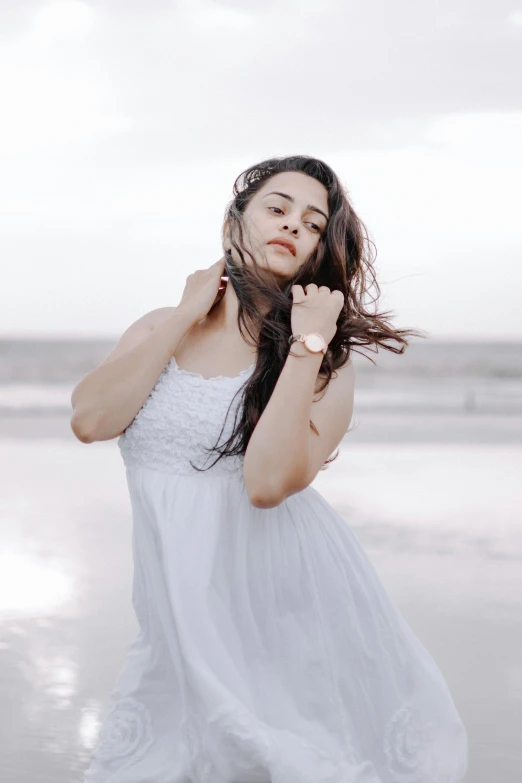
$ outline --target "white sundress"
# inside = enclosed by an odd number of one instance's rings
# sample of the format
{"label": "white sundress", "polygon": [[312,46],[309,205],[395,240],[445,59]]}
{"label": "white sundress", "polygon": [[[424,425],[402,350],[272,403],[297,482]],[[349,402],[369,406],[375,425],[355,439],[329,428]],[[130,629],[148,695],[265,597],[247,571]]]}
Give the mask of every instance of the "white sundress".
{"label": "white sundress", "polygon": [[377,573],[350,526],[311,485],[270,510],[253,507],[243,481],[242,456],[221,458],[209,471],[196,472],[189,461],[201,467],[212,463],[218,454],[203,451],[217,442],[229,404],[233,401],[219,444],[231,434],[242,391],[254,365],[234,377],[209,378],[180,368],[172,356],[138,414],[118,440],[126,470],[132,510],[134,570],[132,600],[140,631],[130,646],[112,692],[83,783],[460,783],[468,769],[468,737],[441,671],[389,597]]}

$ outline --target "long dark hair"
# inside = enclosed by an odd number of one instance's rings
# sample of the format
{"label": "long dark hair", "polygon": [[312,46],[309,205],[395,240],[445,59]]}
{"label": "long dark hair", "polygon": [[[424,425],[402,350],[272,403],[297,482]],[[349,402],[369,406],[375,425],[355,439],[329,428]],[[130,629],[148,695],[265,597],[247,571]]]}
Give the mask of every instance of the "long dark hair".
{"label": "long dark hair", "polygon": [[[298,284],[305,288],[311,282],[344,292],[345,302],[337,321],[337,331],[329,344],[318,374],[323,383],[315,392],[325,392],[334,371],[347,363],[355,347],[369,346],[376,353],[380,347],[401,355],[408,345],[407,336],[426,337],[421,331],[412,329],[394,329],[387,319],[394,314],[389,311],[377,313],[377,304],[381,293],[373,264],[377,252],[365,226],[354,210],[347,192],[333,170],[324,161],[308,156],[299,155],[267,159],[248,168],[237,177],[233,187],[233,198],[226,207],[222,238],[223,247],[225,242],[225,225],[228,220],[231,242],[241,260],[241,266],[234,261],[230,252],[223,248],[228,285],[232,285],[238,300],[238,327],[244,340],[257,347],[257,361],[254,371],[236,393],[243,392],[243,404],[236,409],[233,432],[222,445],[216,445],[208,451],[220,454],[208,468],[193,468],[206,471],[224,456],[244,455],[251,435],[272,393],[289,352],[289,337],[291,333],[292,286]],[[243,213],[255,193],[274,175],[290,171],[300,172],[315,178],[324,185],[328,193],[329,221],[316,249],[292,278],[281,284],[270,285],[260,273],[254,255],[243,247],[244,232]],[[252,258],[253,268],[246,265],[243,250]],[[338,456],[338,452],[324,463],[323,469]],[[373,287],[376,295],[364,302]],[[318,434],[316,426],[310,420],[310,427]],[[368,310],[368,305],[374,305],[375,313]],[[388,340],[397,343],[399,347],[387,344]]]}

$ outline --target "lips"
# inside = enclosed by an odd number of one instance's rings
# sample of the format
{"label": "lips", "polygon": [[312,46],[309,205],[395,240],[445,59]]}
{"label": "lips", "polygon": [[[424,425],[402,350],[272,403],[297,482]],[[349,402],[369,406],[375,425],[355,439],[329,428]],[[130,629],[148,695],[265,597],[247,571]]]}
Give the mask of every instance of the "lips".
{"label": "lips", "polygon": [[269,244],[277,244],[287,248],[295,257],[296,251],[295,245],[289,240],[285,240],[280,238],[276,238],[267,243]]}

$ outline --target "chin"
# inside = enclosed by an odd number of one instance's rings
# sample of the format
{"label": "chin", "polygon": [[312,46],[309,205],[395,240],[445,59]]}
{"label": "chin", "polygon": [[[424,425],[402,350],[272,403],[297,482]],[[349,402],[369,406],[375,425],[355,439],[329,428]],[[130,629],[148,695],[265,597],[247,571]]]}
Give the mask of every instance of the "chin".
{"label": "chin", "polygon": [[268,269],[274,274],[279,276],[283,276],[288,277],[294,274],[294,270],[289,265],[285,264],[279,264],[271,262],[267,264],[263,264],[260,268]]}

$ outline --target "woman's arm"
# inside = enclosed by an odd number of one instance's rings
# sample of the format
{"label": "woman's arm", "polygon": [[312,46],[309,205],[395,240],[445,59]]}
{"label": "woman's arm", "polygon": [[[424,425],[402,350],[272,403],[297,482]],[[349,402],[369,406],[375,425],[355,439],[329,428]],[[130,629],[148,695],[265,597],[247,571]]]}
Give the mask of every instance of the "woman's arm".
{"label": "woman's arm", "polygon": [[[351,360],[336,372],[337,376],[332,378],[327,389],[317,401],[313,402],[316,381],[323,355],[310,353],[301,343],[295,342],[292,346],[271,396],[252,434],[246,450],[243,467],[245,484],[250,500],[255,507],[268,508],[278,505],[288,496],[302,490],[312,482],[320,468],[340,443],[351,421],[354,395],[354,368]],[[310,427],[311,418],[319,431],[319,435],[315,434]]]}
{"label": "woman's arm", "polygon": [[179,308],[167,308],[168,318],[162,313],[151,321],[148,314],[130,326],[122,336],[113,351],[93,370],[86,375],[74,388],[71,398],[72,409],[71,428],[78,439],[85,443],[108,440],[120,436],[140,410],[165,366],[174,354],[178,345],[192,324],[192,316]]}

